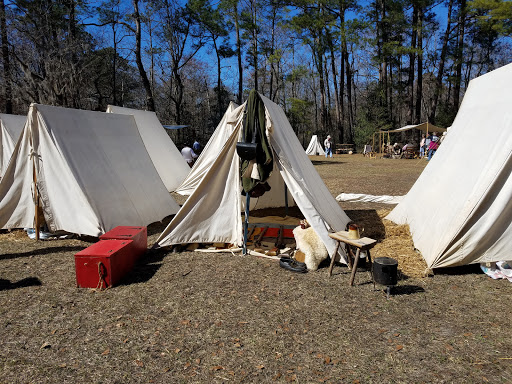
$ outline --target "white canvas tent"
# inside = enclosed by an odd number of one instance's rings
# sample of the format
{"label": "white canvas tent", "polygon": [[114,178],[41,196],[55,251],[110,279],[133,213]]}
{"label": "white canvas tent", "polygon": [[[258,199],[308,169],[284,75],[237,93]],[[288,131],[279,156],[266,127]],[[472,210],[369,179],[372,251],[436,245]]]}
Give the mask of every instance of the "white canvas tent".
{"label": "white canvas tent", "polygon": [[27,117],[25,116],[5,114],[0,114],[0,179],[1,179],[6,170],[8,164],[16,144],[25,124]]}
{"label": "white canvas tent", "polygon": [[[239,170],[239,158],[236,152],[236,144],[241,136],[244,105],[237,109],[231,117],[234,129],[215,160],[204,174],[194,191],[157,241],[158,246],[186,243],[226,242],[238,245],[242,245],[242,223],[241,212],[242,200]],[[335,249],[335,242],[328,235],[328,230],[343,231],[350,220],[332,196],[308,158],[281,108],[265,97],[260,95],[265,105],[267,134],[274,158],[275,169],[268,181],[272,189],[257,200],[257,208],[284,206],[285,186],[304,216],[315,230],[327,247],[329,254],[333,256]]]}
{"label": "white canvas tent", "polygon": [[512,84],[512,63],[471,81],[450,131],[434,156],[404,199],[386,218],[400,224],[409,224],[414,244],[431,268],[462,265],[481,262],[490,262],[511,259],[512,251],[512,149],[512,94],[504,84]]}
{"label": "white canvas tent", "polygon": [[306,150],[306,154],[309,155],[317,155],[324,156],[325,154],[324,150],[318,139],[318,135],[313,135],[309,144]]}
{"label": "white canvas tent", "polygon": [[203,149],[200,155],[194,164],[188,175],[182,183],[176,190],[177,193],[186,196],[190,195],[201,181],[205,174],[210,170],[211,166],[217,158],[226,142],[232,134],[240,112],[238,105],[232,102],[231,101],[224,115],[213,134]]}
{"label": "white canvas tent", "polygon": [[17,144],[6,172],[0,183],[0,228],[34,227],[35,206],[33,195],[35,180],[46,222],[51,232],[61,230],[73,233],[97,236],[119,225],[147,225],[177,212],[179,208],[166,189],[154,167],[143,143],[133,117],[99,112],[77,110],[33,104],[30,108],[25,127]]}
{"label": "white canvas tent", "polygon": [[155,112],[145,111],[108,105],[107,109],[107,113],[112,113],[128,115],[133,115],[143,141],[157,171],[169,192],[174,191],[182,182],[189,173],[190,168],[184,159],[174,143],[168,135],[158,119]]}

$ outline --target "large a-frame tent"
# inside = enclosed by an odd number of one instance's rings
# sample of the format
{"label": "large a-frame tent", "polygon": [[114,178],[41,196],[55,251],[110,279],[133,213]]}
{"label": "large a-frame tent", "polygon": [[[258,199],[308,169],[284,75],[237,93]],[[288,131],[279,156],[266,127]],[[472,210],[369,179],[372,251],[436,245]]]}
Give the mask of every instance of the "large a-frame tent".
{"label": "large a-frame tent", "polygon": [[512,95],[506,84],[512,84],[512,63],[471,81],[449,134],[434,156],[404,199],[386,218],[400,224],[409,224],[415,247],[419,250],[430,268],[464,265],[472,263],[510,260],[512,253],[512,128]]}
{"label": "large a-frame tent", "polygon": [[[236,152],[236,145],[241,136],[245,104],[233,112],[231,119],[234,129],[217,157],[178,213],[156,241],[158,246],[187,243],[225,242],[238,245],[242,245],[242,226],[241,209],[243,205],[239,170],[241,161]],[[316,171],[301,145],[281,108],[270,100],[260,95],[265,107],[267,136],[274,156],[274,171],[268,182],[273,189],[259,198],[256,204],[257,208],[284,206],[286,188],[300,210],[325,244],[330,255],[334,255],[336,242],[327,235],[330,230],[337,231],[344,230],[350,220],[333,197]]]}
{"label": "large a-frame tent", "polygon": [[318,139],[318,135],[313,135],[309,144],[306,150],[306,154],[309,155],[317,155],[324,156],[325,154],[324,150]]}
{"label": "large a-frame tent", "polygon": [[20,136],[26,121],[27,117],[25,116],[5,114],[0,114],[0,180],[5,172],[15,146]]}
{"label": "large a-frame tent", "polygon": [[157,171],[169,192],[174,191],[182,182],[189,173],[190,168],[172,140],[167,134],[155,113],[150,111],[145,111],[108,105],[107,110],[108,113],[112,113],[128,115],[133,115],[143,141]]}
{"label": "large a-frame tent", "polygon": [[209,170],[219,155],[224,145],[232,134],[239,117],[240,107],[231,101],[223,117],[198,158],[195,162],[193,167],[190,171],[188,175],[182,183],[176,190],[177,193],[186,196],[191,195],[201,181],[204,176]]}
{"label": "large a-frame tent", "polygon": [[133,116],[70,109],[33,104],[30,108],[25,127],[17,144],[6,172],[0,183],[0,228],[34,227],[35,215],[34,195],[39,196],[36,200],[42,207],[46,223],[52,232],[61,230],[73,233],[97,236],[119,225],[143,226],[158,221],[178,211],[179,207],[170,195],[158,174],[146,150]]}

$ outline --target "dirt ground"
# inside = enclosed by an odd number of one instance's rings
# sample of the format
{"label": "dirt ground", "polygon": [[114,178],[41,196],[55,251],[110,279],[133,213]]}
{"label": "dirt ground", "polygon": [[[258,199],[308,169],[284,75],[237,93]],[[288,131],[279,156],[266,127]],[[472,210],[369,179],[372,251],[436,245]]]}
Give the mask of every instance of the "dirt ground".
{"label": "dirt ground", "polygon": [[[512,379],[512,344],[508,337],[511,316],[507,306],[512,294],[512,283],[491,280],[476,267],[455,268],[437,271],[433,277],[418,277],[406,272],[388,300],[382,288],[373,289],[368,272],[357,273],[355,287],[348,287],[349,273],[346,267],[336,266],[330,279],[326,267],[304,274],[295,274],[280,268],[276,261],[248,256],[186,252],[150,251],[119,286],[102,291],[76,288],[74,255],[96,239],[57,240],[34,242],[21,231],[0,234],[0,383],[224,383],[271,382],[330,383],[510,383]],[[334,196],[342,192],[399,195],[406,193],[427,163],[420,160],[367,159],[359,155],[341,155],[333,159],[313,158],[315,166]],[[339,203],[351,218],[365,227],[365,234],[380,237],[373,256],[397,254],[392,237],[411,244],[399,266],[403,272],[406,261],[422,263],[406,231],[399,231],[383,218],[392,207],[383,204]],[[167,219],[148,228],[150,246],[167,223]]]}

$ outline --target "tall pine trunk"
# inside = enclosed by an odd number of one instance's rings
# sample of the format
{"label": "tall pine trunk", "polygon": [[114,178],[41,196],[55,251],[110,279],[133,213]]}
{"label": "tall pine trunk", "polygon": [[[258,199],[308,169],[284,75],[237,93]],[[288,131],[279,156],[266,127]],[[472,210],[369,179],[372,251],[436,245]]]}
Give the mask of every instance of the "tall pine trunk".
{"label": "tall pine trunk", "polygon": [[417,71],[417,90],[416,95],[415,118],[415,123],[417,124],[421,123],[421,115],[423,84],[423,47],[422,42],[423,34],[422,34],[424,14],[424,9],[419,5],[417,10],[418,16],[417,18],[418,22],[418,26],[417,30],[418,38],[417,44],[418,48],[418,53],[417,58],[418,62]]}
{"label": "tall pine trunk", "polygon": [[[336,124],[335,128],[338,133],[338,139],[343,143],[343,127],[341,119],[341,112],[339,96],[338,92],[337,75],[335,58],[335,54],[332,39],[332,37],[329,32],[328,37],[328,41],[331,57],[331,67],[333,80],[334,90],[335,108]],[[343,73],[341,75],[343,78]]]}
{"label": "tall pine trunk", "polygon": [[354,142],[353,134],[354,122],[354,112],[356,109],[355,105],[353,108],[352,96],[353,80],[351,66],[349,62],[349,56],[347,48],[346,40],[345,38],[344,45],[345,45],[344,49],[346,53],[344,57],[345,61],[346,80],[347,94],[347,109],[348,125],[348,129],[345,130],[346,134],[346,138],[345,142],[350,143]]}
{"label": "tall pine trunk", "polygon": [[4,85],[5,109],[5,113],[9,114],[13,113],[12,86],[11,81],[10,61],[8,45],[5,6],[4,0],[0,0],[0,32],[2,43],[2,53],[3,65]]}
{"label": "tall pine trunk", "polygon": [[238,66],[238,72],[239,76],[238,83],[238,89],[237,102],[240,106],[242,104],[243,92],[243,71],[242,60],[241,47],[240,30],[238,14],[238,6],[237,8],[238,1],[235,1],[233,7],[235,25],[236,37],[236,47]]}
{"label": "tall pine trunk", "polygon": [[465,28],[466,16],[466,0],[460,0],[459,20],[458,37],[456,56],[455,78],[454,89],[454,96],[453,103],[454,111],[458,111],[460,100],[460,96],[462,77],[462,70],[464,47]]}
{"label": "tall pine trunk", "polygon": [[444,75],[444,70],[448,48],[448,44],[450,35],[451,23],[451,17],[453,5],[453,0],[449,0],[447,15],[447,24],[445,32],[443,38],[443,43],[440,58],[439,66],[437,75],[435,85],[434,93],[432,103],[430,118],[429,120],[434,124],[436,123],[436,112],[439,99],[442,89],[442,82]]}
{"label": "tall pine trunk", "polygon": [[146,106],[149,111],[155,111],[155,105],[152,92],[150,83],[142,62],[141,51],[141,19],[138,4],[138,0],[133,0],[134,11],[133,15],[136,26],[135,35],[136,39],[136,43],[135,52],[136,62],[143,85],[146,92]]}
{"label": "tall pine trunk", "polygon": [[408,123],[411,124],[414,122],[414,92],[415,72],[416,50],[417,46],[418,24],[418,14],[416,9],[418,5],[415,0],[413,8],[412,30],[411,37],[411,51],[409,54],[409,60],[408,83],[409,96],[408,115]]}

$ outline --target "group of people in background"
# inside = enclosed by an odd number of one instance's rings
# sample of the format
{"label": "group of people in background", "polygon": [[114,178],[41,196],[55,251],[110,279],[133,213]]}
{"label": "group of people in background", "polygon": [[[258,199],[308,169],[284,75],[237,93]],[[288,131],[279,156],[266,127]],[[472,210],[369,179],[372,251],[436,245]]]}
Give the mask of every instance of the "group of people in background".
{"label": "group of people in background", "polygon": [[441,139],[437,136],[437,132],[432,132],[427,138],[424,133],[420,142],[420,158],[423,158],[426,154],[428,160],[430,160],[437,150],[439,146]]}
{"label": "group of people in background", "polygon": [[[437,150],[441,142],[443,137],[439,138],[436,131],[426,136],[424,133],[420,142],[419,152],[420,158],[427,156],[427,160],[430,160]],[[191,147],[186,146],[182,149],[181,154],[191,168],[201,152],[201,145],[196,139]],[[333,157],[332,148],[332,140],[329,134],[324,141],[325,157]],[[408,143],[401,149],[399,144],[396,142],[392,148],[393,152],[397,151],[399,153],[406,150]]]}

